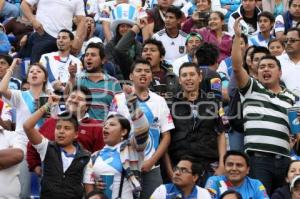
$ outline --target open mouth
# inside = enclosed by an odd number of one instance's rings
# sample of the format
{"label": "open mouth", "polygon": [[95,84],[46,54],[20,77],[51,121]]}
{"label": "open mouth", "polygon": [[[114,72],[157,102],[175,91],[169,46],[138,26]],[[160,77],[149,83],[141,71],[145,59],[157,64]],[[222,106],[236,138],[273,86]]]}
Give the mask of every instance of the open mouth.
{"label": "open mouth", "polygon": [[272,79],[270,78],[272,77],[271,74],[263,74],[263,79],[266,80]]}
{"label": "open mouth", "polygon": [[140,83],[146,83],[147,82],[147,78],[146,77],[142,77],[139,79]]}

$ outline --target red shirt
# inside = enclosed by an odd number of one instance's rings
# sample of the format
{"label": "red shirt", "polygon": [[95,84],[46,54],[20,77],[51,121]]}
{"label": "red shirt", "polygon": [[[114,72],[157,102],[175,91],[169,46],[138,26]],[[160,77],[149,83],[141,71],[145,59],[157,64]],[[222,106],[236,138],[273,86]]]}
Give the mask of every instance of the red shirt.
{"label": "red shirt", "polygon": [[[94,119],[89,118],[85,118],[80,122],[79,126],[78,135],[78,141],[84,148],[92,153],[99,150],[103,148],[104,144],[103,140],[102,127],[102,123]],[[45,122],[41,127],[39,131],[43,136],[52,141],[55,139],[55,130],[56,122],[57,120],[53,118],[48,118]],[[36,166],[40,166],[41,164],[40,156],[39,155],[35,148],[32,146],[30,142],[29,142],[27,146],[27,157],[26,157],[28,164],[29,170],[32,171]]]}

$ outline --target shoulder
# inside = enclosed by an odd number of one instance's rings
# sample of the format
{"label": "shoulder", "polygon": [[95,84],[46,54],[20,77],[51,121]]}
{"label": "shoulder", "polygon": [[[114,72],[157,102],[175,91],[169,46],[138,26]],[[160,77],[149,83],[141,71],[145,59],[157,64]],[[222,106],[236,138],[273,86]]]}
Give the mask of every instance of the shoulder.
{"label": "shoulder", "polygon": [[181,30],[179,30],[179,35],[183,37],[187,37],[188,34]]}
{"label": "shoulder", "polygon": [[166,34],[166,31],[167,30],[163,29],[159,31],[154,35],[160,36],[164,36],[162,35]]}
{"label": "shoulder", "polygon": [[165,101],[165,99],[159,95],[154,92],[150,91],[149,92],[150,100],[153,101],[153,100],[163,102]]}
{"label": "shoulder", "polygon": [[197,193],[198,197],[196,198],[206,199],[210,199],[211,197],[211,196],[208,190],[200,187],[196,185]]}

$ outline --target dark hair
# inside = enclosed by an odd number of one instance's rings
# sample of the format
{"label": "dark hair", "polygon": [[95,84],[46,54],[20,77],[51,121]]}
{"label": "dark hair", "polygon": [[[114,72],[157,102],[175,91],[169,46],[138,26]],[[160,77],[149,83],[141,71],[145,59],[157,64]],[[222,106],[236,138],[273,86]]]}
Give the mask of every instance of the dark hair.
{"label": "dark hair", "polygon": [[284,49],[285,47],[285,46],[284,42],[276,38],[271,39],[268,43],[268,48],[269,48],[271,44],[275,42],[279,42],[282,46]]}
{"label": "dark hair", "polygon": [[127,118],[120,114],[112,114],[108,116],[106,120],[106,121],[112,118],[116,118],[120,124],[122,128],[122,129],[126,129],[127,131],[127,133],[124,137],[124,139],[127,139],[129,137],[130,129],[131,131],[131,126],[129,120]]}
{"label": "dark hair", "polygon": [[179,75],[180,77],[181,70],[184,68],[192,67],[195,68],[196,72],[200,75],[201,74],[200,69],[197,64],[190,62],[185,62],[180,66],[179,71]]}
{"label": "dark hair", "polygon": [[100,198],[101,199],[107,199],[107,196],[101,191],[102,190],[96,189],[90,192],[86,195],[85,199],[88,199],[92,197],[93,196],[94,196],[98,195]]}
{"label": "dark hair", "polygon": [[47,83],[48,81],[48,74],[47,70],[42,64],[38,63],[33,63],[35,64],[32,64],[29,66],[27,70],[26,79],[28,79],[28,75],[30,70],[33,66],[37,66],[44,72],[45,78],[45,82],[43,84],[43,90],[45,93]]}
{"label": "dark hair", "polygon": [[70,38],[70,40],[74,40],[74,35],[70,30],[66,29],[61,29],[59,32],[59,33],[63,32],[68,33],[68,34]]}
{"label": "dark hair", "polygon": [[181,19],[183,15],[182,11],[177,7],[172,5],[166,10],[166,13],[171,13],[175,15],[176,19]]}
{"label": "dark hair", "polygon": [[140,64],[148,65],[150,68],[151,70],[151,66],[150,62],[145,59],[141,58],[137,58],[131,66],[130,69],[130,73],[133,73],[134,70],[137,65]]}
{"label": "dark hair", "polygon": [[210,12],[209,16],[214,13],[218,15],[222,22],[223,20],[224,22],[225,17],[223,13],[219,11],[213,11],[211,12]]}
{"label": "dark hair", "polygon": [[72,123],[76,132],[77,132],[79,128],[79,124],[76,116],[71,113],[67,111],[60,113],[57,117],[57,121],[68,121]]}
{"label": "dark hair", "polygon": [[[243,59],[243,67],[247,72],[248,74],[249,72],[249,70],[250,66],[248,66],[247,61],[247,55],[250,50],[255,48],[255,46],[250,46],[246,49]],[[251,58],[251,53],[250,56]]]}
{"label": "dark hair", "polygon": [[227,195],[234,194],[235,195],[237,199],[243,199],[242,195],[238,192],[234,190],[231,189],[226,191],[222,194],[221,193],[220,199],[222,199]]}
{"label": "dark hair", "polygon": [[85,50],[85,55],[87,51],[89,48],[94,48],[98,49],[100,58],[101,58],[102,61],[105,57],[104,45],[101,43],[95,43],[91,42],[93,43],[89,43]]}
{"label": "dark hair", "polygon": [[[243,33],[241,33],[241,37],[244,41],[244,42],[247,46],[248,42],[248,37]],[[235,38],[235,35],[233,35],[232,40]]]}
{"label": "dark hair", "polygon": [[291,160],[288,165],[286,172],[286,178],[288,175],[288,171],[289,173],[290,167],[291,167],[293,163],[298,162],[300,162],[300,160]]}
{"label": "dark hair", "polygon": [[94,23],[94,27],[96,27],[96,22],[94,18],[91,14],[89,14],[85,16],[88,17],[92,19]]}
{"label": "dark hair", "polygon": [[86,96],[85,99],[87,103],[87,109],[88,107],[87,111],[88,111],[92,103],[92,96],[91,92],[87,87],[80,85],[75,85],[73,89],[72,88],[72,92],[80,91],[81,92]]}
{"label": "dark hair", "polygon": [[290,8],[293,2],[293,0],[289,0],[288,4],[289,8]]}
{"label": "dark hair", "polygon": [[225,166],[225,163],[228,157],[231,156],[239,156],[243,158],[244,158],[245,161],[247,166],[249,167],[250,166],[250,162],[249,158],[247,154],[243,152],[234,150],[230,150],[226,152],[224,156],[224,161],[223,159],[224,163]]}
{"label": "dark hair", "polygon": [[281,71],[281,66],[280,62],[275,56],[271,55],[267,55],[263,56],[260,60],[259,63],[259,65],[261,61],[267,59],[274,60]]}
{"label": "dark hair", "polygon": [[215,64],[217,62],[220,52],[219,53],[219,48],[215,45],[214,44],[206,42],[199,46],[199,47],[196,51],[195,55],[197,59],[198,65],[201,66],[207,66]]}
{"label": "dark hair", "polygon": [[203,41],[203,37],[198,33],[196,32],[191,32],[187,35],[185,44],[186,46],[191,38],[192,37],[196,37],[200,39],[202,41]]}
{"label": "dark hair", "polygon": [[259,21],[261,17],[265,17],[269,19],[271,23],[274,23],[275,22],[275,18],[273,14],[267,11],[262,11],[264,12],[259,13],[257,19]]}
{"label": "dark hair", "polygon": [[12,65],[13,59],[10,55],[4,54],[0,54],[0,59],[4,59],[8,64],[10,67],[11,63]]}
{"label": "dark hair", "polygon": [[252,63],[255,54],[259,53],[263,53],[267,55],[270,55],[270,50],[269,52],[268,48],[261,46],[255,46],[253,51],[252,52],[250,56],[251,57],[251,61]]}
{"label": "dark hair", "polygon": [[157,46],[158,49],[160,53],[160,57],[166,56],[165,55],[166,52],[164,47],[161,41],[151,38],[149,40],[148,38],[145,42],[144,40],[143,47],[144,48],[147,44],[151,44]]}
{"label": "dark hair", "polygon": [[196,163],[196,159],[193,157],[189,155],[185,155],[180,157],[178,162],[177,164],[181,161],[187,161],[191,162],[192,165],[191,166],[192,174],[195,175],[196,175],[196,174],[200,176],[199,172],[203,170],[202,169],[201,165]]}
{"label": "dark hair", "polygon": [[299,38],[300,36],[300,29],[295,27],[288,29],[287,32],[288,33],[292,31],[297,31],[298,35]]}

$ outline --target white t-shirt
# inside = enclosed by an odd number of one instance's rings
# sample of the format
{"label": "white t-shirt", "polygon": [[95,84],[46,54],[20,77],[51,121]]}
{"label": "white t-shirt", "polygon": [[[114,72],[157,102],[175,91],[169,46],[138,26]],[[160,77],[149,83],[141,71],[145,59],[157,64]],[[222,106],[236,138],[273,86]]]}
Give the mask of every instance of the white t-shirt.
{"label": "white t-shirt", "polygon": [[300,83],[299,79],[300,69],[300,62],[296,63],[296,64],[292,61],[291,61],[286,53],[277,57],[280,62],[281,66],[282,74],[281,79],[285,84],[287,88],[288,89],[295,94],[299,96],[300,96]]}
{"label": "white t-shirt", "polygon": [[[18,199],[21,190],[20,186],[19,177],[19,164],[18,164],[3,170],[0,170],[0,198],[3,199]],[[20,138],[16,132],[13,132],[4,130],[0,130],[0,150],[4,149],[13,148],[17,148],[22,150],[25,151],[25,149],[22,145]]]}
{"label": "white t-shirt", "polygon": [[[110,198],[117,198],[119,191],[122,169],[123,169],[122,164],[120,158],[120,149],[121,143],[120,143],[113,147],[106,145],[99,153],[93,165],[92,161],[91,159],[87,166],[84,174],[83,183],[90,184],[95,184],[95,181],[102,175],[108,175],[113,176],[113,178],[112,185],[108,187],[112,192],[112,197]],[[132,187],[131,185],[125,177],[124,179],[122,191],[122,198],[127,199],[133,199],[132,191]],[[96,155],[99,152],[95,152]]]}
{"label": "white t-shirt", "polygon": [[175,60],[174,61],[172,64],[173,68],[173,72],[178,76],[179,76],[179,70],[181,65],[186,62],[189,62],[189,59],[187,54],[183,56],[179,58],[178,58]]}
{"label": "white t-shirt", "polygon": [[[40,156],[42,162],[43,160],[44,162],[49,142],[49,140],[47,138],[43,137],[41,144],[33,145],[36,149]],[[69,167],[74,159],[74,157],[76,153],[76,151],[70,156],[68,157],[61,149],[61,154],[63,166],[63,171],[65,172]]]}
{"label": "white t-shirt", "polygon": [[[43,54],[40,60],[40,63],[47,69],[48,73],[48,80],[50,83],[56,80],[59,78],[62,83],[67,83],[69,79],[70,75],[68,71],[68,66],[69,68],[70,63],[78,65],[77,66],[77,74],[79,74],[80,73],[82,68],[82,64],[80,60],[72,55],[71,54],[67,57],[63,58],[59,56],[59,52],[50,52],[52,53]],[[46,57],[47,57],[49,61],[47,61]]]}
{"label": "white t-shirt", "polygon": [[72,30],[72,21],[74,16],[85,16],[84,7],[84,2],[81,0],[29,0],[25,0],[31,5],[37,5],[37,9],[36,18],[43,26],[44,30],[53,37],[56,38],[58,34],[58,33],[61,29],[65,29]]}
{"label": "white t-shirt", "polygon": [[[275,24],[274,27],[275,33],[280,32],[284,32],[285,30],[285,23],[282,15],[278,15],[275,20]],[[292,20],[292,27],[296,27],[296,26],[298,22],[294,20]]]}
{"label": "white t-shirt", "polygon": [[180,57],[185,55],[185,46],[186,38],[187,34],[180,30],[178,36],[175,38],[171,38],[167,33],[165,29],[163,29],[153,35],[153,38],[162,42],[164,47],[166,51],[165,57],[164,57],[166,61],[170,62],[168,63],[173,63],[174,60]]}
{"label": "white t-shirt", "polygon": [[[151,199],[166,199],[168,194],[169,195],[174,194],[175,198],[178,193],[167,193],[167,190],[165,185],[160,185],[153,193],[150,198]],[[198,186],[196,186],[197,194],[196,198],[194,197],[190,197],[194,199],[211,199],[211,195],[209,194],[208,190],[205,189]]]}
{"label": "white t-shirt", "polygon": [[[144,153],[145,155],[144,161],[150,159],[156,151],[157,147],[159,144],[159,140],[160,134],[171,130],[175,128],[173,122],[170,111],[164,98],[160,96],[153,92],[149,91],[149,99],[143,102],[139,102],[139,106],[143,111],[149,122],[148,110],[151,110],[153,117],[153,121],[152,125],[150,123],[150,128],[155,128],[159,130],[156,135],[156,131],[150,132],[148,142]],[[128,119],[131,120],[128,108],[126,104],[125,93],[122,93],[115,95],[111,107],[112,111],[117,112],[123,115]]]}

